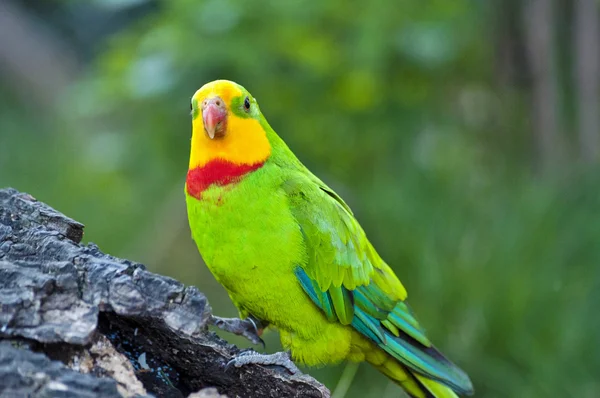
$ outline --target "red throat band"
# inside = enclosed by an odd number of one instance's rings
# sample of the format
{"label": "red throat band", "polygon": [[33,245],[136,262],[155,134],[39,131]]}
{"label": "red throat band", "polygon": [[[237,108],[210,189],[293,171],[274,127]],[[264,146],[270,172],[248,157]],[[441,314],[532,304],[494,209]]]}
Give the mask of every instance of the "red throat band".
{"label": "red throat band", "polygon": [[252,164],[237,164],[221,159],[216,159],[210,161],[203,166],[197,167],[188,171],[186,182],[186,187],[188,194],[200,200],[202,199],[202,193],[212,185],[216,185],[223,186],[238,182],[247,174],[252,172],[263,166],[264,162]]}

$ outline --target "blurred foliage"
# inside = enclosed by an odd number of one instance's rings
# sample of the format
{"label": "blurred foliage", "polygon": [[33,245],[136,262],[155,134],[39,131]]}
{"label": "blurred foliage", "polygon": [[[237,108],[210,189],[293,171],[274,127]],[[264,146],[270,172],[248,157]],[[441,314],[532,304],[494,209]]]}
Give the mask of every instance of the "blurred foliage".
{"label": "blurred foliage", "polygon": [[[375,246],[408,287],[412,306],[438,346],[471,375],[479,397],[600,396],[598,335],[600,322],[595,310],[600,303],[600,200],[597,168],[577,169],[553,179],[538,179],[529,171],[531,154],[527,113],[520,108],[526,94],[521,87],[497,90],[490,28],[491,3],[462,0],[360,1],[179,0],[161,2],[94,46],[95,57],[51,109],[38,109],[9,90],[0,93],[0,185],[27,191],[87,225],[86,237],[111,253],[145,262],[151,270],[171,275],[206,292],[217,314],[235,315],[228,298],[203,265],[188,231],[183,194],[190,134],[189,99],[197,88],[216,77],[239,81],[257,97],[265,116],[303,162],[348,200]],[[367,366],[361,365],[346,397],[398,396],[400,390]],[[310,371],[333,389],[342,371],[343,366]],[[133,1],[96,1],[96,6],[117,7]],[[275,333],[266,339],[271,352],[279,347]]]}

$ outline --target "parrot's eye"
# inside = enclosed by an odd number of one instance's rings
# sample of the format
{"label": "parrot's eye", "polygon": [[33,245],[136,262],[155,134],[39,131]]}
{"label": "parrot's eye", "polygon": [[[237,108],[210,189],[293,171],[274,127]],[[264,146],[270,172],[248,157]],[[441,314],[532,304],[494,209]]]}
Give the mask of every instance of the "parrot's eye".
{"label": "parrot's eye", "polygon": [[250,109],[250,101],[248,97],[246,97],[244,101],[244,109],[247,111],[251,110]]}
{"label": "parrot's eye", "polygon": [[190,103],[190,110],[193,110],[193,105],[194,104]]}

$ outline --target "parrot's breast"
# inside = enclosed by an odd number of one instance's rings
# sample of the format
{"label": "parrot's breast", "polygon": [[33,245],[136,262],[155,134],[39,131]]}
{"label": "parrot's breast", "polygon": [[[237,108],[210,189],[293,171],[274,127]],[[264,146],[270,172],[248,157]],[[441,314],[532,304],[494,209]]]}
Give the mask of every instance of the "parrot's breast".
{"label": "parrot's breast", "polygon": [[281,177],[274,175],[267,164],[233,185],[223,186],[213,184],[202,192],[202,200],[198,200],[188,192],[187,199],[188,216],[193,237],[206,264],[219,283],[224,286],[238,307],[281,328],[295,330],[291,323],[305,324],[308,320],[322,317],[317,307],[307,298],[293,271],[296,266],[305,264],[307,257],[301,230],[291,213],[286,195],[280,187]]}

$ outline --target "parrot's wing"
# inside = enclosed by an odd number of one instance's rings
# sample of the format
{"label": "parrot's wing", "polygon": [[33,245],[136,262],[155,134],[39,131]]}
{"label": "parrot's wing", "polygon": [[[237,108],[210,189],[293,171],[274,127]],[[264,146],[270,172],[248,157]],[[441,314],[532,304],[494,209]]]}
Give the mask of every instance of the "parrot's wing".
{"label": "parrot's wing", "polygon": [[363,230],[344,201],[332,190],[310,172],[306,171],[294,175],[285,181],[283,187],[289,199],[291,210],[301,229],[305,240],[308,257],[307,263],[296,268],[296,275],[306,293],[317,306],[322,309],[329,320],[352,326],[406,366],[421,374],[445,384],[459,392],[468,393],[472,387],[467,375],[443,356],[431,343],[405,302],[406,291],[392,270],[379,256],[366,237]]}

